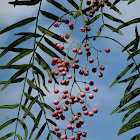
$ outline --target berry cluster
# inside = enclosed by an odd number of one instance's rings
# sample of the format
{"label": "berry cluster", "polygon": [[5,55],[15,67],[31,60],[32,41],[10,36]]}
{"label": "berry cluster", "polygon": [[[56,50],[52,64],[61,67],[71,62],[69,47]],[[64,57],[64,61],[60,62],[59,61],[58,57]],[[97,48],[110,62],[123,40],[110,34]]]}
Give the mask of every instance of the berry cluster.
{"label": "berry cluster", "polygon": [[[98,108],[91,108],[87,101],[87,97],[88,99],[92,99],[94,98],[94,94],[92,92],[96,93],[99,89],[95,87],[93,88],[90,87],[94,85],[93,81],[88,82],[84,81],[84,79],[80,81],[77,80],[75,75],[76,71],[78,71],[80,75],[89,76],[90,74],[89,70],[88,65],[94,63],[97,59],[98,63],[98,66],[96,67],[92,68],[92,72],[95,73],[97,72],[97,67],[98,67],[100,71],[106,70],[104,66],[99,64],[99,62],[98,57],[93,59],[88,57],[93,57],[92,52],[92,48],[96,51],[98,56],[98,52],[106,51],[108,54],[110,51],[109,47],[104,50],[98,50],[94,47],[92,45],[89,40],[89,39],[85,38],[86,41],[81,43],[77,43],[77,47],[71,48],[73,47],[65,48],[59,41],[56,45],[56,49],[57,48],[61,51],[65,50],[63,49],[68,49],[68,52],[71,50],[75,56],[73,60],[69,60],[67,56],[68,54],[63,58],[58,58],[56,57],[52,59],[51,65],[56,67],[50,73],[58,78],[63,78],[60,80],[60,84],[64,86],[67,86],[71,84],[72,85],[70,90],[64,89],[66,90],[60,91],[54,86],[54,93],[60,95],[58,99],[53,100],[54,105],[56,105],[56,110],[52,113],[52,117],[53,117],[57,120],[69,120],[65,129],[61,128],[58,126],[55,127],[56,134],[58,138],[65,140],[69,139],[72,140],[80,140],[82,136],[83,137],[86,137],[87,133],[75,129],[77,129],[81,128],[84,123],[83,116],[87,116],[91,117],[98,112]],[[99,10],[100,6],[102,9],[106,3],[108,7],[112,4],[107,0],[105,0],[100,2],[97,0],[93,0],[93,4],[91,7],[90,14],[87,16],[92,17],[95,12]],[[84,67],[79,65],[79,60],[78,56],[83,55],[84,53],[87,59],[86,65]],[[79,103],[81,106],[82,112],[74,112],[73,109],[73,105]],[[66,24],[68,24],[69,29],[72,30],[74,29],[74,24],[66,18],[65,23]],[[80,91],[80,92],[76,94],[72,93],[73,85],[76,84]],[[85,26],[80,28],[81,32],[86,32],[91,30],[91,27],[87,27],[84,23]],[[73,34],[66,34],[65,37],[62,33],[61,37],[62,41],[64,38],[69,39],[69,37]],[[71,111],[71,118],[66,118],[66,114],[64,114],[68,111]],[[82,90],[78,83],[78,82],[83,82],[81,83],[85,84],[84,89],[85,90]],[[72,130],[72,136],[68,136],[67,130]],[[99,72],[97,77],[103,77],[103,73]],[[83,21],[88,24],[90,20],[87,18]],[[55,27],[60,27],[61,23],[59,26],[55,21],[54,26]],[[91,0],[87,0],[87,5],[91,4]],[[72,69],[74,70],[74,74],[70,74],[70,70]],[[52,83],[52,79],[48,79],[48,83]],[[84,52],[82,48],[84,48],[85,52]],[[86,42],[89,41],[89,44]]]}

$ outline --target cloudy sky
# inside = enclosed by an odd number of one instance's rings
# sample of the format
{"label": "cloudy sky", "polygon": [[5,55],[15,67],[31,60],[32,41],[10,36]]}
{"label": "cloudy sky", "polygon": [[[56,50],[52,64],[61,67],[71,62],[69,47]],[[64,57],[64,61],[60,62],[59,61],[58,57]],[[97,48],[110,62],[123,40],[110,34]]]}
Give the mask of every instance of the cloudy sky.
{"label": "cloudy sky", "polygon": [[[98,78],[97,74],[90,73],[91,76],[86,78],[83,76],[79,76],[77,71],[77,79],[85,78],[86,81],[88,81],[92,78],[95,83],[94,87],[97,87],[100,91],[95,94],[95,98],[91,101],[88,101],[92,108],[96,107],[100,111],[93,117],[84,117],[85,123],[80,131],[84,131],[88,132],[87,140],[128,140],[140,131],[137,129],[133,130],[123,134],[124,135],[117,136],[117,134],[122,125],[121,121],[125,113],[109,115],[115,108],[119,103],[128,84],[116,84],[111,88],[109,87],[114,79],[124,70],[126,66],[132,62],[131,59],[128,63],[126,60],[128,56],[127,52],[122,53],[122,49],[119,45],[112,41],[100,38],[96,40],[93,44],[96,48],[101,49],[110,48],[111,52],[108,54],[104,52],[99,55],[100,63],[105,66],[105,70],[103,73],[103,78]],[[10,25],[25,18],[32,17],[36,17],[38,9],[38,5],[30,7],[20,6],[13,7],[12,5],[8,4],[9,0],[0,0],[0,30],[1,30]],[[117,18],[119,18],[125,22],[135,18],[139,18],[140,8],[139,10],[140,0],[135,0],[137,1],[128,6],[126,1],[122,1],[116,7],[124,14],[120,15],[113,11],[108,8],[104,8],[104,12],[112,15]],[[4,91],[0,92],[0,105],[11,104],[19,103],[23,86],[23,81],[22,83],[13,85],[9,85]],[[107,36],[112,37],[119,41],[125,46],[131,41],[135,38],[135,24],[121,30],[124,35],[122,36],[118,34],[114,33],[110,30],[106,28],[104,28],[101,34]],[[0,47],[6,47],[15,40],[20,37],[14,35],[15,33],[24,32],[34,32],[35,22],[20,28],[15,29],[0,36]],[[0,124],[2,124],[6,121],[15,117],[17,117],[17,109],[13,110],[0,110]],[[83,39],[84,35],[80,33],[80,29],[83,25],[81,17],[77,22],[73,36],[75,41],[79,42]],[[64,13],[59,10],[55,8],[44,0],[41,9],[52,13],[58,15],[63,15]],[[53,86],[48,84],[47,86],[51,92],[49,93],[45,99],[46,103],[55,107],[52,103],[54,99],[57,99],[59,95],[53,95]],[[1,81],[7,80],[17,71],[13,70],[1,70],[0,73]],[[14,56],[15,58],[16,53],[8,53],[0,59],[0,66],[7,64]],[[101,18],[91,25],[91,30],[90,35],[96,35],[96,33],[102,24]],[[54,22],[40,15],[39,20],[39,25],[47,28]],[[53,26],[50,30],[58,34],[69,33],[70,31],[67,27],[67,25],[63,25],[57,30]],[[0,137],[1,137],[8,133],[13,132],[15,128],[15,123],[0,131]],[[18,47],[33,48],[33,39],[30,39]],[[46,60],[48,60],[49,65],[51,62],[51,58],[38,49],[38,53]],[[25,121],[29,128],[29,134],[31,130],[33,123],[31,119],[27,117]],[[105,18],[105,23],[113,26],[117,28],[120,24],[111,21]],[[27,63],[29,62],[31,55],[29,55],[15,64]],[[75,10],[65,1],[56,0],[59,2],[70,10]],[[35,115],[36,116],[40,110],[38,106],[35,105],[32,110]],[[80,61],[78,65],[83,65],[87,57],[79,56]],[[18,133],[24,137],[24,130],[19,125]],[[44,140],[47,136],[47,128],[46,130],[39,139]],[[58,125],[61,127],[65,127],[65,122],[57,121]],[[73,94],[79,92],[77,87],[74,85]],[[88,66],[91,69],[96,66],[96,62]],[[80,106],[74,106],[75,112],[78,111]],[[43,117],[39,126],[43,126],[44,118]],[[95,55],[93,51],[91,58],[96,58],[96,53]],[[138,80],[132,90],[138,86]],[[51,118],[51,112],[48,113],[48,118]],[[32,140],[36,135],[38,131],[35,131]],[[136,57],[136,61],[139,62],[140,57]],[[36,91],[33,91],[33,96],[36,96]],[[29,72],[29,79],[33,78]],[[138,32],[140,29],[139,24],[137,24],[138,28]],[[66,87],[61,88],[61,89],[57,86],[61,91]],[[53,139],[54,140],[58,139],[55,136]],[[50,126],[52,130],[55,127]],[[86,5],[84,2],[83,9]],[[46,81],[48,78],[46,73],[46,75]],[[74,0],[79,4],[79,1]],[[80,84],[81,88],[84,85]],[[44,40],[41,42],[45,44]],[[74,56],[72,52],[70,55]],[[132,116],[128,117],[129,120]],[[114,3],[114,0],[110,1]],[[69,43],[72,41],[69,39]],[[75,47],[75,43],[74,45],[71,47]],[[124,76],[128,78],[128,75]],[[135,99],[136,102],[139,99]],[[57,43],[54,39],[53,41]],[[11,137],[9,140],[13,139]],[[67,88],[70,89],[70,86]],[[23,115],[23,112],[20,114]],[[128,121],[127,119],[125,123]],[[74,22],[74,20],[71,21]]]}

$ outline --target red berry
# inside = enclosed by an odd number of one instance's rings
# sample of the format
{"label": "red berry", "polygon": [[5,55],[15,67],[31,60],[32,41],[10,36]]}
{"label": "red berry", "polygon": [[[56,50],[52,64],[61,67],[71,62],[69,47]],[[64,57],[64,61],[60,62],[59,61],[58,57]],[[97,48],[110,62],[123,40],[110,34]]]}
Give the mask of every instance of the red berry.
{"label": "red berry", "polygon": [[52,79],[50,79],[49,78],[48,83],[52,83]]}
{"label": "red berry", "polygon": [[81,131],[77,131],[77,135],[80,136],[82,135],[82,132]]}
{"label": "red berry", "polygon": [[84,95],[86,94],[82,93],[79,95],[83,98],[86,96]]}
{"label": "red berry", "polygon": [[104,0],[105,3],[109,2],[107,1],[109,0]]}
{"label": "red berry", "polygon": [[64,48],[64,46],[60,45],[59,47],[59,51],[60,49],[62,51]]}
{"label": "red berry", "polygon": [[80,69],[79,74],[83,75],[85,73],[83,72],[85,71],[81,70]]}
{"label": "red berry", "polygon": [[89,59],[89,63],[93,63],[95,61],[93,59]]}
{"label": "red berry", "polygon": [[55,22],[53,25],[55,26],[53,27],[58,27],[58,23]]}
{"label": "red berry", "polygon": [[73,48],[73,52],[77,52],[77,48]]}
{"label": "red berry", "polygon": [[106,48],[105,50],[108,54],[110,52],[110,48]]}
{"label": "red berry", "polygon": [[80,118],[78,116],[74,116],[74,120],[78,120]]}
{"label": "red berry", "polygon": [[103,7],[104,7],[104,3],[100,3],[100,6]]}
{"label": "red berry", "polygon": [[62,114],[63,112],[63,110],[61,108],[59,111],[58,109],[58,114]]}
{"label": "red berry", "polygon": [[80,30],[82,31],[80,32],[85,32],[85,28],[83,27],[82,26]]}
{"label": "red berry", "polygon": [[61,37],[62,41],[64,39],[64,35],[62,33]]}
{"label": "red berry", "polygon": [[75,68],[75,64],[72,64],[71,67],[74,68]]}
{"label": "red berry", "polygon": [[88,111],[86,109],[83,114],[86,115],[88,115]]}
{"label": "red berry", "polygon": [[84,100],[82,99],[79,101],[82,105],[84,102]]}
{"label": "red berry", "polygon": [[54,100],[53,102],[55,105],[59,104],[59,101],[58,100]]}
{"label": "red berry", "polygon": [[63,90],[63,93],[66,94],[68,93],[68,90],[64,89],[66,90]]}
{"label": "red berry", "polygon": [[80,122],[79,124],[78,122],[76,125],[77,128],[80,128],[81,126]]}
{"label": "red berry", "polygon": [[71,135],[70,140],[75,140],[75,138],[76,137],[72,136]]}
{"label": "red berry", "polygon": [[79,59],[77,58],[73,61],[77,63],[79,62]]}
{"label": "red berry", "polygon": [[81,110],[86,111],[87,109],[87,107],[85,106],[81,108],[83,109]]}
{"label": "red berry", "polygon": [[87,51],[86,54],[88,56],[92,55],[91,54],[91,52]]}
{"label": "red berry", "polygon": [[85,89],[87,91],[90,89],[89,86],[86,86]]}
{"label": "red berry", "polygon": [[61,85],[65,85],[65,80],[62,80],[61,83]]}
{"label": "red berry", "polygon": [[94,7],[95,12],[96,11],[100,10],[99,9],[98,6]]}
{"label": "red berry", "polygon": [[55,126],[55,131],[59,131],[61,129],[57,126]]}
{"label": "red berry", "polygon": [[89,31],[91,30],[91,27],[88,27],[86,28],[88,32]]}
{"label": "red berry", "polygon": [[59,139],[61,137],[61,133],[56,133],[56,135]]}
{"label": "red berry", "polygon": [[65,95],[64,93],[62,96],[63,99],[66,99],[67,97],[66,93]]}
{"label": "red berry", "polygon": [[95,10],[93,9],[89,11],[91,12],[90,13],[94,14],[95,12]]}
{"label": "red berry", "polygon": [[72,128],[70,124],[68,126],[67,124],[67,129],[70,130]]}
{"label": "red berry", "polygon": [[86,23],[89,23],[89,19],[87,17],[85,20]]}
{"label": "red berry", "polygon": [[84,124],[84,121],[82,119],[78,122],[82,125]]}
{"label": "red berry", "polygon": [[88,47],[87,45],[85,48],[86,51],[89,51],[90,49],[89,45]]}
{"label": "red berry", "polygon": [[55,71],[54,75],[58,76],[59,74],[59,72],[57,71]]}
{"label": "red berry", "polygon": [[69,34],[66,34],[65,37],[67,40],[69,38]]}
{"label": "red berry", "polygon": [[92,82],[91,80],[89,83],[90,86],[93,86],[94,84],[93,80]]}
{"label": "red berry", "polygon": [[66,106],[62,108],[64,109],[62,110],[67,111],[68,109],[68,107]]}
{"label": "red berry", "polygon": [[84,47],[89,46],[89,45],[90,44],[86,43],[85,42]]}
{"label": "red berry", "polygon": [[89,116],[93,116],[93,112],[89,112]]}
{"label": "red berry", "polygon": [[111,6],[111,2],[107,2],[107,6]]}
{"label": "red berry", "polygon": [[59,91],[58,89],[54,89],[54,93],[56,94],[60,92]]}
{"label": "red berry", "polygon": [[65,134],[63,134],[62,137],[62,139],[67,139],[67,135]]}
{"label": "red berry", "polygon": [[69,27],[73,27],[73,23],[71,21],[69,24]]}
{"label": "red berry", "polygon": [[62,44],[58,43],[57,42],[56,46],[58,49],[60,45],[61,47],[61,45]]}
{"label": "red berry", "polygon": [[71,76],[73,75],[69,74],[67,75],[68,79],[71,79],[73,77]]}
{"label": "red berry", "polygon": [[96,109],[95,107],[93,110],[94,113],[97,113],[98,111],[97,107]]}
{"label": "red berry", "polygon": [[84,137],[86,137],[87,133],[85,132],[83,132],[82,135]]}
{"label": "red berry", "polygon": [[100,2],[97,0],[93,0],[93,4],[97,4],[96,5]]}
{"label": "red berry", "polygon": [[51,73],[53,76],[55,74],[55,70],[52,70]]}
{"label": "red berry", "polygon": [[62,76],[65,76],[66,74],[66,72],[64,71],[62,71]]}
{"label": "red berry", "polygon": [[97,70],[96,68],[93,68],[92,71],[93,72],[95,73]]}
{"label": "red berry", "polygon": [[91,1],[89,0],[87,0],[86,4],[89,5],[91,4]]}
{"label": "red berry", "polygon": [[88,71],[84,71],[84,75],[87,76],[89,75],[89,72]]}
{"label": "red berry", "polygon": [[98,90],[96,87],[92,90],[95,92],[99,91]]}
{"label": "red berry", "polygon": [[92,99],[94,98],[94,95],[93,94],[89,94],[89,98]]}
{"label": "red berry", "polygon": [[56,106],[56,110],[60,110],[60,106]]}
{"label": "red berry", "polygon": [[93,13],[89,13],[89,17],[93,17]]}
{"label": "red berry", "polygon": [[106,68],[103,66],[101,66],[100,69],[103,70]]}
{"label": "red berry", "polygon": [[101,72],[99,73],[98,74],[99,77],[103,77],[103,75]]}
{"label": "red berry", "polygon": [[79,67],[79,65],[76,64],[75,67],[77,70]]}

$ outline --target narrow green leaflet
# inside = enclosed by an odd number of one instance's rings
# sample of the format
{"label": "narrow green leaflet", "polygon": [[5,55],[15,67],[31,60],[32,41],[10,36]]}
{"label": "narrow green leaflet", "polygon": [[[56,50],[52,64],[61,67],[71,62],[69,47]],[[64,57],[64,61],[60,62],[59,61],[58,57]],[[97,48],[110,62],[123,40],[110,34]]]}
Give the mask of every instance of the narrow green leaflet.
{"label": "narrow green leaflet", "polygon": [[135,75],[121,81],[116,82],[118,83],[122,83],[127,82],[131,80],[140,78],[140,77],[139,73],[138,75]]}
{"label": "narrow green leaflet", "polygon": [[24,140],[27,140],[28,132],[28,130],[26,124],[21,120],[19,120],[19,121],[23,128],[25,132],[25,135]]}
{"label": "narrow green leaflet", "polygon": [[98,37],[103,29],[104,25],[102,25],[99,29],[96,35],[93,39],[95,41]]}
{"label": "narrow green leaflet", "polygon": [[1,130],[7,126],[11,124],[16,120],[17,120],[17,118],[13,118],[15,119],[12,119],[6,122],[0,126],[0,130]]}
{"label": "narrow green leaflet", "polygon": [[23,120],[26,118],[30,111],[32,107],[36,102],[38,99],[38,97],[39,95],[35,97],[33,101],[32,99],[32,101],[29,105],[22,119]]}
{"label": "narrow green leaflet", "polygon": [[111,8],[116,5],[116,4],[120,2],[120,0],[115,0],[113,4],[112,3]]}
{"label": "narrow green leaflet", "polygon": [[78,10],[79,8],[79,7],[75,2],[74,0],[67,0],[70,4]]}
{"label": "narrow green leaflet", "polygon": [[59,56],[52,51],[43,44],[39,42],[36,42],[36,43],[43,52],[44,52],[53,58],[55,57],[59,58]]}
{"label": "narrow green leaflet", "polygon": [[52,107],[45,103],[42,104],[48,109],[53,112],[55,111]]}
{"label": "narrow green leaflet", "polygon": [[56,132],[54,131],[50,131],[50,133],[51,133],[55,135],[56,135]]}
{"label": "narrow green leaflet", "polygon": [[[65,52],[59,50],[54,43],[45,37],[44,38],[44,39],[47,43],[61,54],[64,56],[66,56],[66,54]],[[70,60],[74,60],[69,56],[67,56]]]}
{"label": "narrow green leaflet", "polygon": [[50,123],[55,126],[57,126],[57,124],[53,121],[47,118],[46,120]]}
{"label": "narrow green leaflet", "polygon": [[32,88],[37,90],[37,91],[43,96],[41,97],[46,96],[44,92],[38,87],[36,85],[35,86],[33,82],[28,79],[27,80],[27,81],[30,87],[32,87]]}
{"label": "narrow green leaflet", "polygon": [[7,67],[19,60],[28,55],[32,52],[33,52],[33,48],[32,50],[29,50],[22,52],[11,60],[11,61],[6,64],[6,68]]}
{"label": "narrow green leaflet", "polygon": [[30,35],[30,34],[34,37],[39,38],[37,37],[41,37],[41,35],[39,34],[37,34],[29,32],[21,32],[14,35]]}
{"label": "narrow green leaflet", "polygon": [[[123,52],[136,43],[136,39],[135,39],[129,43],[122,51]],[[139,36],[139,40],[140,42],[140,38]]]}
{"label": "narrow green leaflet", "polygon": [[133,108],[125,114],[122,120],[122,124],[126,119],[128,116],[129,118],[129,115],[133,113],[133,112],[139,108],[140,108],[140,106],[137,106]]}
{"label": "narrow green leaflet", "polygon": [[42,115],[42,111],[41,109],[38,115],[36,120],[35,118],[35,123],[30,134],[29,138],[30,140],[36,128],[38,128],[39,123]]}
{"label": "narrow green leaflet", "polygon": [[[26,98],[24,104],[25,107],[27,103],[30,98],[28,98],[32,96],[30,96],[32,91],[32,87],[30,86],[29,85],[28,91],[29,92],[24,95],[26,96]],[[34,82],[35,79],[34,78],[30,81],[33,82]],[[27,97],[26,94],[28,95]]]}
{"label": "narrow green leaflet", "polygon": [[138,48],[139,40],[139,36],[137,28],[137,25],[135,28],[136,38],[136,42],[133,48],[129,50],[129,51],[133,52],[137,50]]}
{"label": "narrow green leaflet", "polygon": [[34,140],[38,140],[45,128],[47,123],[44,123],[43,126],[42,126]]}
{"label": "narrow green leaflet", "polygon": [[[32,118],[35,123],[35,118],[33,114],[30,112],[29,111],[28,116],[30,116],[30,118]],[[23,105],[21,106],[24,112],[28,111],[27,110],[27,108]]]}
{"label": "narrow green leaflet", "polygon": [[97,15],[91,19],[87,25],[88,25],[94,22],[99,18],[100,18],[102,14],[99,14]]}
{"label": "narrow green leaflet", "polygon": [[127,66],[123,72],[114,80],[110,87],[112,87],[120,78],[124,76],[133,65],[133,63],[131,63],[131,64]]}
{"label": "narrow green leaflet", "polygon": [[136,135],[129,140],[140,140],[140,133]]}
{"label": "narrow green leaflet", "polygon": [[139,69],[140,68],[140,64],[139,64],[130,72],[132,73]]}
{"label": "narrow green leaflet", "polygon": [[51,132],[50,134],[49,132],[46,140],[50,140],[49,139],[51,135]]}
{"label": "narrow green leaflet", "polygon": [[140,94],[140,88],[138,88],[132,91],[121,100],[121,105],[123,105],[130,101],[136,97]]}
{"label": "narrow green leaflet", "polygon": [[53,20],[60,22],[64,22],[65,20],[55,15],[48,12],[44,11],[41,10],[42,15]]}
{"label": "narrow green leaflet", "polygon": [[53,4],[54,6],[63,11],[72,16],[74,15],[68,10],[60,4],[57,2],[53,0],[47,0],[48,2]]}
{"label": "narrow green leaflet", "polygon": [[118,33],[118,34],[122,35],[124,34],[120,31],[115,31],[116,27],[115,29],[114,27],[107,24],[103,24],[114,32]]}
{"label": "narrow green leaflet", "polygon": [[132,24],[139,23],[140,22],[140,18],[136,18],[136,19],[131,20],[128,22],[124,23],[117,28],[116,31],[117,31],[123,28]]}
{"label": "narrow green leaflet", "polygon": [[[140,112],[136,113],[128,122],[129,123],[127,123],[121,127],[120,131],[119,131],[118,135],[123,134],[123,133],[128,131],[129,130],[137,127],[140,126],[140,124],[139,120],[140,122]],[[135,122],[139,122],[139,123],[137,123]]]}
{"label": "narrow green leaflet", "polygon": [[123,105],[120,105],[114,109],[110,114],[111,115],[118,111],[122,106]]}
{"label": "narrow green leaflet", "polygon": [[128,60],[139,54],[140,54],[140,49],[136,51],[130,55],[127,59]]}
{"label": "narrow green leaflet", "polygon": [[[11,81],[11,85],[13,83],[17,83],[22,82],[25,78],[26,77],[22,78],[18,78]],[[2,84],[6,84],[10,81],[2,81],[1,80],[0,85]]]}
{"label": "narrow green leaflet", "polygon": [[130,4],[136,1],[137,0],[131,0],[127,3]]}
{"label": "narrow green leaflet", "polygon": [[4,140],[10,137],[14,134],[14,132],[10,132],[12,133],[9,133],[6,135],[0,138],[0,140]]}
{"label": "narrow green leaflet", "polygon": [[11,65],[7,67],[6,65],[4,66],[0,66],[0,69],[21,69],[30,64],[24,64],[22,65]]}
{"label": "narrow green leaflet", "polygon": [[43,83],[44,88],[45,86],[46,91],[50,92],[46,86],[45,80],[45,76],[43,72],[35,66],[33,66],[33,68],[37,73],[41,75]]}
{"label": "narrow green leaflet", "polygon": [[40,2],[37,0],[33,1],[20,1],[14,2],[16,1],[12,2],[9,2],[9,4],[16,5],[24,6],[22,5],[30,6],[38,4]]}
{"label": "narrow green leaflet", "polygon": [[16,109],[19,105],[20,104],[15,104],[13,105],[6,105],[0,106],[0,109]]}
{"label": "narrow green leaflet", "polygon": [[123,14],[119,11],[120,10],[116,8],[116,7],[112,5],[111,4],[110,9],[112,9],[119,14],[121,15]]}
{"label": "narrow green leaflet", "polygon": [[140,107],[140,101],[138,101],[124,108],[117,112],[120,113],[127,110],[131,109],[138,106]]}
{"label": "narrow green leaflet", "polygon": [[[24,48],[13,48],[8,51],[18,52],[21,52],[29,50],[30,49]],[[0,47],[0,49],[1,49],[5,50],[7,47]]]}
{"label": "narrow green leaflet", "polygon": [[124,96],[126,96],[129,91],[130,91],[134,84],[137,79],[132,79],[127,87],[125,91]]}
{"label": "narrow green leaflet", "polygon": [[23,140],[21,136],[17,134],[15,134],[19,140]]}
{"label": "narrow green leaflet", "polygon": [[30,69],[31,65],[28,65],[24,67],[14,74],[7,82],[1,89],[1,91],[5,89],[11,82],[12,84],[12,80],[13,81],[19,76]]}
{"label": "narrow green leaflet", "polygon": [[36,56],[35,59],[38,63],[47,73],[50,79],[52,79],[52,77],[51,70],[49,66],[45,61],[46,60],[42,60],[44,59],[37,53],[36,54],[37,58]]}
{"label": "narrow green leaflet", "polygon": [[[35,98],[31,96],[27,93],[24,92],[24,94],[28,100],[30,100],[34,101]],[[42,103],[41,103],[37,100],[36,102],[45,113],[44,107],[43,109]]]}
{"label": "narrow green leaflet", "polygon": [[83,10],[82,11],[83,14],[87,15],[86,12],[90,11],[92,7],[93,9],[95,6],[96,5],[91,5],[93,6],[90,6],[86,8]]}
{"label": "narrow green leaflet", "polygon": [[58,35],[49,30],[44,28],[45,27],[38,26],[38,29],[43,33],[48,36],[60,41],[67,43],[67,41],[63,39],[60,38],[62,37]]}
{"label": "narrow green leaflet", "polygon": [[12,50],[13,48],[27,40],[29,40],[32,36],[32,34],[28,35],[26,35],[18,39],[12,43],[5,49],[4,50],[0,55],[0,58],[5,55],[8,51]]}
{"label": "narrow green leaflet", "polygon": [[11,30],[16,28],[19,27],[23,26],[35,20],[37,18],[35,17],[30,17],[32,18],[28,18],[20,21],[6,28],[1,31],[0,30],[0,34],[4,33]]}
{"label": "narrow green leaflet", "polygon": [[125,23],[123,21],[114,17],[113,16],[106,13],[103,13],[104,16],[113,21],[121,23]]}

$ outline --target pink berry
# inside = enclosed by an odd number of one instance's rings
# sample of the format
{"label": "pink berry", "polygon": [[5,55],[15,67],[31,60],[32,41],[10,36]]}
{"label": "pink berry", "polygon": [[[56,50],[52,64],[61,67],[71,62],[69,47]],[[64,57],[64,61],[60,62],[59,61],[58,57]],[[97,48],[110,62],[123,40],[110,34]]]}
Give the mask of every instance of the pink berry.
{"label": "pink berry", "polygon": [[56,110],[60,110],[60,106],[56,106]]}
{"label": "pink berry", "polygon": [[50,79],[49,78],[48,83],[52,83],[52,79]]}
{"label": "pink berry", "polygon": [[83,75],[85,73],[83,72],[85,71],[81,70],[80,69],[79,74]]}
{"label": "pink berry", "polygon": [[74,128],[74,125],[71,125],[71,130],[75,129]]}
{"label": "pink berry", "polygon": [[84,95],[86,94],[82,93],[79,95],[83,98],[86,96]]}
{"label": "pink berry", "polygon": [[70,124],[68,126],[67,124],[67,129],[70,130],[72,128]]}
{"label": "pink berry", "polygon": [[89,51],[90,49],[89,45],[88,47],[87,45],[85,48],[86,51]]}
{"label": "pink berry", "polygon": [[82,119],[78,122],[82,125],[84,124],[84,121]]}
{"label": "pink berry", "polygon": [[82,135],[84,137],[86,137],[87,133],[85,132],[83,132]]}
{"label": "pink berry", "polygon": [[58,100],[54,100],[53,102],[55,105],[59,104],[59,101]]}
{"label": "pink berry", "polygon": [[96,12],[94,11],[96,10],[92,9],[91,8],[90,13],[94,14]]}
{"label": "pink berry", "polygon": [[89,72],[88,71],[84,71],[84,75],[87,76],[89,75]]}
{"label": "pink berry", "polygon": [[93,4],[97,5],[99,2],[98,0],[93,0]]}
{"label": "pink berry", "polygon": [[90,44],[86,43],[85,42],[84,47],[89,46],[89,45]]}
{"label": "pink berry", "polygon": [[77,48],[73,48],[73,52],[77,52]]}
{"label": "pink berry", "polygon": [[75,138],[76,137],[72,136],[71,135],[70,140],[75,140]]}
{"label": "pink berry", "polygon": [[59,45],[59,50],[61,50],[61,52],[64,48],[65,47],[61,45],[60,47]]}
{"label": "pink berry", "polygon": [[51,73],[53,76],[55,74],[55,70],[52,70]]}
{"label": "pink berry", "polygon": [[82,105],[84,102],[84,100],[82,99],[79,101]]}
{"label": "pink berry", "polygon": [[106,48],[105,50],[108,54],[110,52],[110,48]]}
{"label": "pink berry", "polygon": [[66,74],[66,72],[64,71],[62,71],[62,76],[65,76]]}
{"label": "pink berry", "polygon": [[89,94],[89,98],[92,99],[94,98],[94,95],[93,94]]}
{"label": "pink berry", "polygon": [[73,27],[73,23],[71,21],[69,24],[69,27]]}
{"label": "pink berry", "polygon": [[96,11],[100,10],[99,9],[98,6],[94,7],[95,12]]}
{"label": "pink berry", "polygon": [[61,108],[59,111],[58,109],[58,114],[62,114],[63,112],[63,110]]}
{"label": "pink berry", "polygon": [[77,63],[79,62],[79,59],[77,58],[73,61]]}
{"label": "pink berry", "polygon": [[103,70],[106,68],[103,66],[101,66],[100,69]]}
{"label": "pink berry", "polygon": [[61,83],[61,85],[65,85],[65,80],[62,80]]}
{"label": "pink berry", "polygon": [[80,66],[76,64],[75,67],[75,69],[78,69],[79,67]]}
{"label": "pink berry", "polygon": [[62,96],[63,99],[66,99],[67,97],[66,93],[65,95],[64,93]]}
{"label": "pink berry", "polygon": [[87,51],[86,54],[88,56],[92,55],[91,54],[91,52]]}
{"label": "pink berry", "polygon": [[59,74],[59,72],[57,71],[55,71],[54,75],[58,76]]}
{"label": "pink berry", "polygon": [[88,111],[86,109],[83,114],[86,115],[88,115]]}
{"label": "pink berry", "polygon": [[95,107],[93,110],[94,113],[97,113],[98,111],[97,107],[96,109]]}
{"label": "pink berry", "polygon": [[55,26],[53,27],[58,27],[58,23],[55,22],[53,25]]}
{"label": "pink berry", "polygon": [[104,7],[104,3],[100,3],[100,6],[103,7]]}
{"label": "pink berry", "polygon": [[61,133],[56,133],[56,135],[59,139],[61,137]]}
{"label": "pink berry", "polygon": [[64,106],[66,107],[63,107],[63,110],[66,111],[68,110],[68,107]]}
{"label": "pink berry", "polygon": [[73,77],[71,76],[73,75],[69,74],[67,75],[68,79],[71,79]]}
{"label": "pink berry", "polygon": [[89,17],[93,17],[93,13],[89,13]]}
{"label": "pink berry", "polygon": [[103,75],[101,72],[99,73],[98,74],[99,77],[103,77]]}
{"label": "pink berry", "polygon": [[96,87],[92,90],[95,92],[99,91],[98,90]]}
{"label": "pink berry", "polygon": [[63,90],[63,93],[66,94],[68,93],[68,90],[64,89],[66,90]]}
{"label": "pink berry", "polygon": [[58,89],[54,89],[54,93],[56,94],[60,92],[59,91]]}
{"label": "pink berry", "polygon": [[107,1],[109,0],[104,0],[105,3],[109,2]]}
{"label": "pink berry", "polygon": [[83,53],[82,50],[79,50],[78,53],[80,55]]}
{"label": "pink berry", "polygon": [[62,137],[62,139],[67,139],[67,135],[65,134],[63,134]]}
{"label": "pink berry", "polygon": [[74,116],[74,120],[78,120],[80,118],[78,116]]}
{"label": "pink berry", "polygon": [[69,34],[66,34],[65,37],[67,40],[69,38]]}
{"label": "pink berry", "polygon": [[85,32],[85,28],[83,27],[82,26],[80,30],[82,31],[80,32]]}
{"label": "pink berry", "polygon": [[93,112],[89,112],[89,116],[93,116]]}
{"label": "pink berry", "polygon": [[86,86],[85,89],[87,91],[90,89],[89,86]]}
{"label": "pink berry", "polygon": [[77,135],[80,136],[82,135],[82,132],[81,131],[77,131]]}
{"label": "pink berry", "polygon": [[56,46],[58,48],[62,45],[59,43],[57,43]]}
{"label": "pink berry", "polygon": [[93,59],[89,59],[89,63],[93,63],[95,61]]}
{"label": "pink berry", "polygon": [[70,123],[74,123],[74,119],[70,119],[69,121]]}
{"label": "pink berry", "polygon": [[59,131],[61,129],[57,126],[55,126],[55,131]]}
{"label": "pink berry", "polygon": [[81,108],[83,109],[81,110],[86,111],[87,109],[87,107],[85,106]]}

